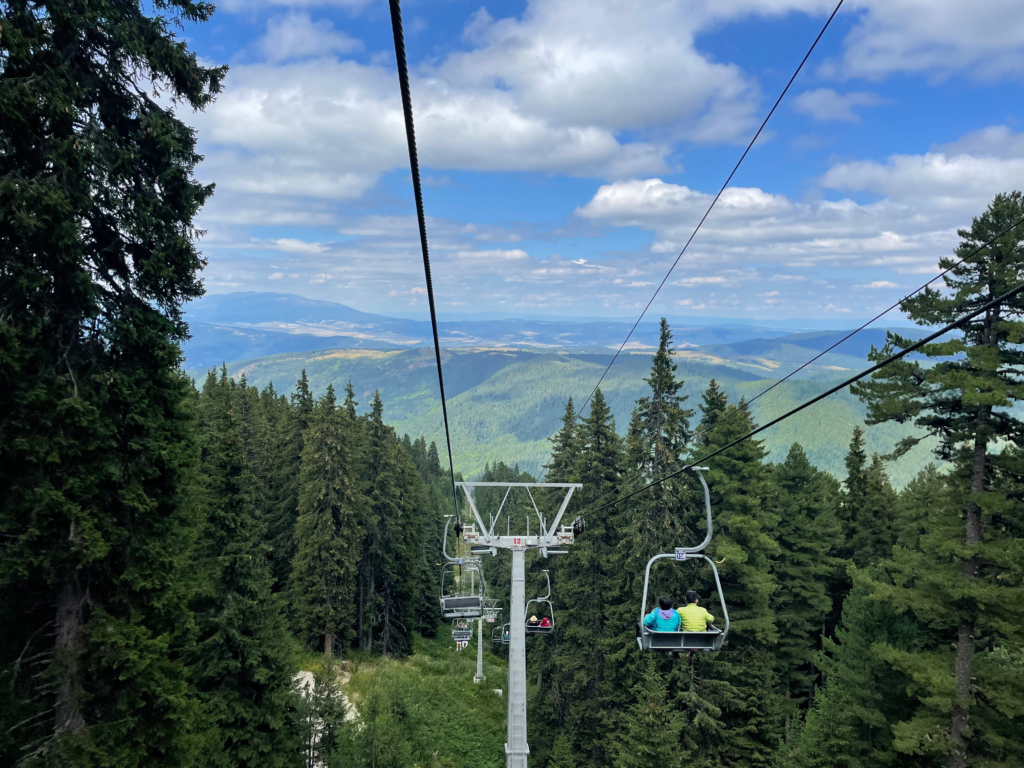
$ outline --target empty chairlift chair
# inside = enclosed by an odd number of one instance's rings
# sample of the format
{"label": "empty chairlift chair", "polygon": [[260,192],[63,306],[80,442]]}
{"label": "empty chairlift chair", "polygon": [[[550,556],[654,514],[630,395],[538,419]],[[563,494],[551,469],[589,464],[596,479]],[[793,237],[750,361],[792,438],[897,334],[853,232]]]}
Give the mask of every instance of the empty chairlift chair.
{"label": "empty chairlift chair", "polygon": [[483,576],[479,563],[468,561],[445,564],[442,568],[440,602],[441,611],[444,619],[477,619],[483,616],[486,609]]}
{"label": "empty chairlift chair", "polygon": [[[703,551],[710,542],[712,535],[712,519],[709,490],[701,472],[702,468],[694,468],[704,489],[707,529],[704,541],[699,546],[676,548],[673,553],[658,554],[651,558],[646,567],[640,617],[637,629],[637,641],[641,651],[685,652],[702,651],[711,652],[720,650],[726,639],[729,628],[728,612],[716,565]],[[723,616],[724,625],[722,629],[715,627],[702,632],[666,631],[654,631],[645,627],[643,622],[647,614],[649,584],[652,567],[656,561],[662,559],[671,559],[678,564],[704,560],[711,566]]]}

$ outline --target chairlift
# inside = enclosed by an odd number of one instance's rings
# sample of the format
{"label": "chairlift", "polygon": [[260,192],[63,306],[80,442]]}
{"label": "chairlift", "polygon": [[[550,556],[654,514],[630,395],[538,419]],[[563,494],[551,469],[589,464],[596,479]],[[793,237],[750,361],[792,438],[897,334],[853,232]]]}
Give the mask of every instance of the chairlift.
{"label": "chairlift", "polygon": [[472,638],[473,633],[471,622],[459,619],[452,620],[452,639],[456,642],[457,648],[460,643],[464,642],[468,643]]}
{"label": "chairlift", "polygon": [[[636,632],[638,645],[642,651],[681,652],[692,652],[697,651],[712,652],[720,650],[726,639],[729,629],[728,611],[715,561],[702,552],[712,539],[712,515],[709,489],[701,472],[708,469],[694,467],[704,491],[707,527],[705,539],[697,546],[675,548],[674,552],[655,555],[649,561],[646,568],[640,616]],[[694,632],[674,631],[654,631],[645,627],[643,622],[647,614],[647,602],[651,569],[656,560],[670,558],[679,563],[701,560],[705,561],[711,566],[724,619],[724,628],[720,629],[713,626],[707,631]]]}
{"label": "chairlift", "polygon": [[486,585],[480,561],[476,558],[455,558],[448,556],[446,548],[448,528],[451,522],[450,517],[446,525],[442,552],[448,562],[442,567],[439,602],[443,619],[476,619],[484,616],[486,605]]}
{"label": "chairlift", "polygon": [[[530,604],[536,604],[539,608],[542,604],[547,606],[546,614],[550,622],[550,626],[532,625],[527,621],[525,629],[527,634],[551,634],[554,630],[554,610],[552,601],[550,600],[551,594],[551,589],[549,571],[543,570],[547,581],[547,594],[543,597],[539,597],[526,603],[524,614],[528,616],[531,615]],[[545,614],[544,609],[540,613]]]}

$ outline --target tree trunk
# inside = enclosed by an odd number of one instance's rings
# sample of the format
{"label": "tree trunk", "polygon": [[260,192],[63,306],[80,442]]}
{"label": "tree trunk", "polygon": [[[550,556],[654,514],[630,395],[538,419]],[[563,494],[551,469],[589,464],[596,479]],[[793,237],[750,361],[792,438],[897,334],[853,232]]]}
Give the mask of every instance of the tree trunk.
{"label": "tree trunk", "polygon": [[324,652],[325,658],[329,659],[332,657],[334,640],[335,640],[335,634],[331,631],[325,631]]}
{"label": "tree trunk", "polygon": [[[974,645],[974,627],[972,621],[966,620],[959,623],[954,672],[956,697],[951,717],[951,737],[955,747],[948,760],[948,768],[966,768],[968,748],[964,735],[969,726],[972,670]],[[985,492],[986,484],[987,436],[981,432],[987,425],[990,413],[990,406],[980,406],[977,420],[978,432],[975,439],[972,461],[971,490],[972,498],[966,509],[965,532],[965,542],[970,547],[980,543],[982,536],[981,508],[973,498]],[[973,580],[978,577],[978,564],[972,556],[963,562],[963,577]],[[967,615],[974,607],[970,601],[965,600],[961,602],[961,610]]]}
{"label": "tree trunk", "polygon": [[58,598],[55,623],[55,662],[60,672],[54,708],[55,714],[55,736],[59,737],[66,732],[79,733],[85,729],[85,723],[81,708],[81,694],[79,670],[84,620],[83,609],[86,598],[76,573],[65,580]]}

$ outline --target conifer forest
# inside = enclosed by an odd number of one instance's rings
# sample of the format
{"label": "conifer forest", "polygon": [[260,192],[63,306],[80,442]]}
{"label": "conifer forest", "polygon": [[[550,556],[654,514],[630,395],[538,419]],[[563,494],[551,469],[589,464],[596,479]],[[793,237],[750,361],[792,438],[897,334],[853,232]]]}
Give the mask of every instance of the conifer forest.
{"label": "conifer forest", "polygon": [[[207,66],[175,32],[176,22],[205,23],[214,12],[208,2],[103,0],[0,1],[0,766],[15,768],[486,768],[504,765],[506,649],[490,632],[456,652],[438,603],[445,530],[455,512],[454,481],[580,483],[564,518],[584,523],[564,555],[526,554],[527,597],[541,595],[550,576],[555,628],[526,645],[531,765],[555,768],[1024,768],[1024,293],[988,307],[1024,279],[1024,195],[1008,189],[961,226],[957,250],[941,258],[942,281],[902,302],[904,316],[930,332],[987,307],[949,332],[851,385],[867,410],[866,426],[850,431],[844,473],[823,472],[794,441],[784,461],[768,461],[746,401],[731,399],[713,379],[699,398],[683,396],[673,328],[666,319],[630,420],[616,424],[599,386],[586,404],[557,392],[565,411],[539,478],[499,461],[472,478],[451,470],[445,445],[391,428],[385,399],[360,397],[349,380],[315,390],[305,376],[256,388],[221,366],[194,380],[183,372],[187,305],[204,293],[202,243],[195,219],[215,190],[196,179],[197,135],[176,112],[206,109],[221,91],[227,68]],[[714,453],[706,464],[715,532],[706,552],[717,565],[731,625],[724,648],[715,653],[643,653],[636,644],[645,569],[651,556],[698,543],[704,534],[704,492],[694,472],[677,471]],[[716,618],[723,608],[706,564],[663,562],[652,571],[652,599],[695,591]],[[890,481],[903,455],[924,438],[935,442],[934,462],[903,487]],[[489,597],[506,606],[511,589],[508,551],[482,559]],[[883,423],[916,428],[890,455],[868,453],[864,434]],[[536,518],[529,497],[513,493],[506,502],[510,528]],[[917,341],[892,331],[865,366],[881,363]],[[480,488],[475,497],[484,519],[504,502],[495,488]],[[487,684],[471,685],[478,640],[486,644]],[[560,500],[544,491],[534,500],[548,516]],[[448,553],[460,546],[449,529]]]}

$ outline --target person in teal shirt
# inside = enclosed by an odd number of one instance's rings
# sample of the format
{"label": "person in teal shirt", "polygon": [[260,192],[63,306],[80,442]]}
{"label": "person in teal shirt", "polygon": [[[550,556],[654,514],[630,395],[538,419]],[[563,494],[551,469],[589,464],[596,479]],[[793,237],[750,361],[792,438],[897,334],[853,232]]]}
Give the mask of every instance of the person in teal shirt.
{"label": "person in teal shirt", "polygon": [[663,596],[658,599],[658,608],[656,608],[647,616],[643,620],[644,627],[655,632],[662,632],[666,631],[670,632],[679,631],[681,624],[680,616],[672,607],[672,601],[668,596]]}

